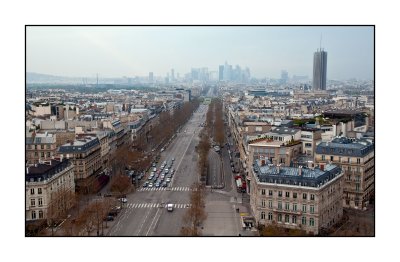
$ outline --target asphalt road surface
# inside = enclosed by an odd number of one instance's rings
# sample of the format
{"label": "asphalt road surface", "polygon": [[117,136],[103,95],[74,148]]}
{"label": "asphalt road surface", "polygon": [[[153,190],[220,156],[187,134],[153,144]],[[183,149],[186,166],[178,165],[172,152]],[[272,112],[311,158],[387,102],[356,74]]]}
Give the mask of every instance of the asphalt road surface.
{"label": "asphalt road surface", "polygon": [[[127,196],[128,202],[124,204],[123,209],[120,214],[109,229],[107,235],[112,236],[179,236],[182,225],[182,218],[190,203],[190,187],[193,183],[198,181],[197,160],[197,153],[194,151],[199,141],[200,123],[205,122],[205,117],[208,107],[204,105],[200,105],[199,109],[195,112],[190,120],[183,126],[181,130],[161,155],[157,165],[158,170],[163,161],[169,162],[173,158],[175,158],[172,168],[176,170],[172,178],[171,184],[168,188],[163,187],[157,188],[140,188],[135,192]],[[174,208],[173,212],[168,212],[165,207],[166,203],[170,203],[174,204]]]}

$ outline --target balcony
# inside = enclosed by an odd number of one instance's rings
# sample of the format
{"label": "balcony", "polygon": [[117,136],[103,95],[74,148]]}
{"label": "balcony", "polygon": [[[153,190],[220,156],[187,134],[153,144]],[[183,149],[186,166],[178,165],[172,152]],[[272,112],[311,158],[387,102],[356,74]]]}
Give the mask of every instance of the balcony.
{"label": "balcony", "polygon": [[282,209],[273,208],[272,211],[276,213],[283,213],[290,214],[301,215],[303,212],[300,210],[295,210],[297,211],[292,210],[288,210]]}

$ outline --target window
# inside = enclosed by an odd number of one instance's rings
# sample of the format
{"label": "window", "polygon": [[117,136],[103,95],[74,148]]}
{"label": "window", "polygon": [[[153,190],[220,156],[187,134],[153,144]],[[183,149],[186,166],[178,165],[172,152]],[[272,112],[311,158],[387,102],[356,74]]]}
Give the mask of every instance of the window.
{"label": "window", "polygon": [[37,150],[37,145],[34,145],[34,149]]}
{"label": "window", "polygon": [[278,222],[282,222],[282,214],[278,214]]}
{"label": "window", "polygon": [[289,223],[289,215],[285,215],[285,223]]}
{"label": "window", "polygon": [[35,188],[31,188],[30,192],[31,190],[31,195],[34,195],[35,194],[34,189]]}
{"label": "window", "polygon": [[339,157],[339,161],[337,162],[341,163],[342,162],[341,159],[343,158]]}
{"label": "window", "polygon": [[41,149],[44,149],[44,145],[41,145]]}
{"label": "window", "polygon": [[34,152],[34,156],[37,157],[38,157],[38,152]]}
{"label": "window", "polygon": [[297,217],[296,216],[292,216],[292,223],[295,224],[297,223]]}
{"label": "window", "polygon": [[306,200],[307,200],[307,193],[303,193],[303,199]]}
{"label": "window", "polygon": [[31,199],[31,206],[34,207],[35,207],[35,199]]}
{"label": "window", "polygon": [[360,158],[357,158],[357,164],[360,164]]}
{"label": "window", "polygon": [[313,214],[315,210],[314,207],[314,205],[310,205],[310,213]]}
{"label": "window", "polygon": [[310,197],[311,200],[315,200],[315,195],[313,194],[311,194]]}
{"label": "window", "polygon": [[289,202],[286,202],[285,205],[285,210],[289,210],[290,209],[290,205]]}
{"label": "window", "polygon": [[351,163],[351,158],[349,156],[348,161],[348,163]]}
{"label": "window", "polygon": [[322,159],[324,162],[325,158],[325,155],[322,155]]}
{"label": "window", "polygon": [[41,157],[44,157],[44,152],[41,152]]}
{"label": "window", "polygon": [[46,149],[50,149],[50,145],[48,143],[46,146]]}
{"label": "window", "polygon": [[263,212],[265,211],[261,212],[261,219],[264,220],[265,218],[265,212]]}
{"label": "window", "polygon": [[314,218],[310,218],[309,223],[310,226],[314,226]]}
{"label": "window", "polygon": [[281,210],[282,208],[282,202],[279,201],[278,204],[278,209]]}
{"label": "window", "polygon": [[297,193],[293,193],[293,198],[296,199],[297,197]]}
{"label": "window", "polygon": [[265,191],[266,193],[265,189],[262,189],[261,191],[261,195],[265,195]]}
{"label": "window", "polygon": [[273,204],[272,205],[272,200],[269,200],[269,202],[268,207],[271,208],[272,208]]}
{"label": "window", "polygon": [[266,202],[265,199],[262,199],[262,207],[265,207],[266,206]]}
{"label": "window", "polygon": [[308,205],[304,204],[302,206],[302,212],[306,213],[307,211],[307,206]]}
{"label": "window", "polygon": [[38,205],[39,207],[43,205],[42,198],[39,198],[38,201]]}
{"label": "window", "polygon": [[312,147],[312,144],[310,143],[305,143],[305,147],[309,147],[308,148]]}
{"label": "window", "polygon": [[302,225],[306,225],[307,223],[306,218],[304,215],[302,218]]}
{"label": "window", "polygon": [[293,203],[293,211],[297,211],[297,203]]}
{"label": "window", "polygon": [[39,212],[39,219],[43,219],[43,212],[41,209]]}
{"label": "window", "polygon": [[38,194],[42,194],[42,188],[38,188]]}
{"label": "window", "polygon": [[278,191],[278,197],[282,197],[282,191]]}
{"label": "window", "polygon": [[290,192],[285,192],[285,197],[289,198],[290,196]]}
{"label": "window", "polygon": [[360,190],[360,185],[361,184],[357,183],[356,182],[355,187],[356,192],[359,192]]}
{"label": "window", "polygon": [[269,221],[273,220],[273,217],[272,212],[269,212],[268,215],[268,219]]}
{"label": "window", "polygon": [[269,196],[273,196],[273,191],[271,190],[269,190]]}
{"label": "window", "polygon": [[47,152],[47,157],[50,157],[51,156],[50,152]]}
{"label": "window", "polygon": [[31,216],[32,219],[36,219],[36,211],[32,211]]}

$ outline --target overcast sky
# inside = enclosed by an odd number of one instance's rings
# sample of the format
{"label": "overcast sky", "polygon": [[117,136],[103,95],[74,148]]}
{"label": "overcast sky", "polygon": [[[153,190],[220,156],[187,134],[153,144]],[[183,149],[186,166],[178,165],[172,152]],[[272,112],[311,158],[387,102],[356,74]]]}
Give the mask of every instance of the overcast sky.
{"label": "overcast sky", "polygon": [[219,65],[226,61],[230,64],[250,68],[252,76],[259,78],[264,77],[279,78],[282,70],[287,70],[290,77],[294,75],[306,75],[312,79],[313,54],[320,46],[320,38],[322,33],[322,46],[328,53],[327,71],[328,79],[373,79],[374,59],[374,35],[373,27],[259,27],[123,27],[113,27],[27,27],[27,71],[31,72],[64,76],[92,77],[98,73],[99,77],[146,76],[152,71],[156,76],[164,76],[173,68],[182,76],[193,67],[208,67],[210,71],[217,71]]}

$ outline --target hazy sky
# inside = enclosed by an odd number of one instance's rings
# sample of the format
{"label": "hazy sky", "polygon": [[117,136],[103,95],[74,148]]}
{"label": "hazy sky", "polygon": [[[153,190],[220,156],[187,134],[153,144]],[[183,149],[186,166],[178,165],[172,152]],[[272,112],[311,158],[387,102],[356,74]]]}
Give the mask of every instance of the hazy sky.
{"label": "hazy sky", "polygon": [[290,77],[294,75],[306,75],[312,78],[313,54],[320,46],[320,37],[322,33],[322,47],[328,52],[327,73],[328,79],[346,79],[350,78],[373,79],[374,59],[374,27],[259,27],[172,27],[113,27],[27,27],[27,71],[39,73],[66,76],[90,77],[98,73],[99,77],[146,76],[151,71],[158,76],[164,76],[173,68],[182,76],[193,67],[208,67],[210,71],[217,71],[219,65],[226,61],[233,66],[249,67],[252,75],[259,78],[264,77],[279,78],[282,69],[287,70]]}

